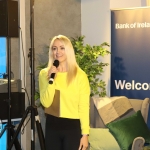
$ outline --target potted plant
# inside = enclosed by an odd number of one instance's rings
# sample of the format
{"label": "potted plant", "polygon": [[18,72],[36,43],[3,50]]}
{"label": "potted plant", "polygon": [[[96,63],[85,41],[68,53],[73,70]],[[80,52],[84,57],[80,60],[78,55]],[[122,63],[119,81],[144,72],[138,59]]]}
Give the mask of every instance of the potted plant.
{"label": "potted plant", "polygon": [[[88,44],[84,45],[84,40],[85,36],[78,36],[80,37],[72,38],[71,37],[71,41],[74,48],[75,52],[76,59],[78,64],[81,68],[81,69],[85,71],[88,77],[91,89],[91,93],[90,96],[97,95],[98,95],[101,97],[107,96],[106,95],[106,85],[105,81],[99,79],[99,77],[104,71],[104,67],[110,65],[107,63],[99,62],[98,59],[99,57],[103,57],[106,55],[110,54],[110,53],[107,49],[109,46],[110,45],[106,42],[103,43],[97,46],[91,46]],[[39,70],[43,69],[43,68],[47,67],[47,62],[45,62],[45,64],[40,65],[36,68]],[[37,88],[35,95],[35,100],[39,99],[40,97],[40,95],[38,90]]]}

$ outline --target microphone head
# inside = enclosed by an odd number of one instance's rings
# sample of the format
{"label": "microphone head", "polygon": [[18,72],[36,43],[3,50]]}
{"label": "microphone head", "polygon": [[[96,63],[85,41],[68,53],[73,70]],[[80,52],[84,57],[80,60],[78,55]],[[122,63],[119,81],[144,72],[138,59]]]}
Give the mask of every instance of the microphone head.
{"label": "microphone head", "polygon": [[53,64],[56,68],[59,66],[59,61],[57,60],[55,60]]}

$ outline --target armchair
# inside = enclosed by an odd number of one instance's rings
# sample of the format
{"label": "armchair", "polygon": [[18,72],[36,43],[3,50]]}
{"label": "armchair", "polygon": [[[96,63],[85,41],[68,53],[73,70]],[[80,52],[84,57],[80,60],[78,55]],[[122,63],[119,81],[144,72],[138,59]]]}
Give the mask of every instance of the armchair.
{"label": "armchair", "polygon": [[[118,139],[115,137],[116,133],[114,134],[111,134],[115,132],[110,132],[109,124],[108,126],[107,126],[102,119],[96,106],[95,106],[93,98],[91,98],[90,101],[90,124],[91,130],[90,128],[89,145],[89,150],[119,150],[123,148],[120,148],[120,144],[118,144]],[[129,117],[140,110],[142,115],[142,118],[145,120],[142,122],[147,123],[148,114],[149,108],[149,102],[150,102],[149,98],[145,98],[144,100],[138,99],[128,99],[134,111],[128,111],[128,114],[126,113],[125,119]],[[142,150],[145,140],[143,137],[139,136],[135,137],[131,144],[131,150]],[[148,132],[148,137],[150,134],[150,133],[147,129],[146,132]],[[130,130],[129,129],[129,134],[132,134]],[[111,125],[110,125],[111,127],[113,126]],[[119,132],[117,133],[118,135],[119,133]],[[149,137],[148,140],[150,140]],[[126,148],[125,150],[127,150]],[[123,118],[122,119],[123,121]]]}

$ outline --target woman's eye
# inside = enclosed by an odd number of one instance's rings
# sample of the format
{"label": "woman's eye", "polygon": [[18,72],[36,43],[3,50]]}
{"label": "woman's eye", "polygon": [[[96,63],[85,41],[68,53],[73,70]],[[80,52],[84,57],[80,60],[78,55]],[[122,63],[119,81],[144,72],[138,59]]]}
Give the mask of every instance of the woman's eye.
{"label": "woman's eye", "polygon": [[66,48],[62,47],[61,46],[61,50],[64,50]]}
{"label": "woman's eye", "polygon": [[57,49],[58,48],[54,47],[52,49],[53,51]]}

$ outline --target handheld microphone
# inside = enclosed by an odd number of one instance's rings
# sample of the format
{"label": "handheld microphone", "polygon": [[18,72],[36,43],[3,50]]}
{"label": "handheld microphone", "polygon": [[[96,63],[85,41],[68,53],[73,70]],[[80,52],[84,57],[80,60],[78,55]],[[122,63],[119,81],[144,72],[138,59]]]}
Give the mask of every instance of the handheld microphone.
{"label": "handheld microphone", "polygon": [[[49,80],[49,84],[53,84],[54,79],[55,75],[55,73],[52,73]],[[59,61],[57,60],[55,60],[53,64],[56,68],[59,66]]]}

